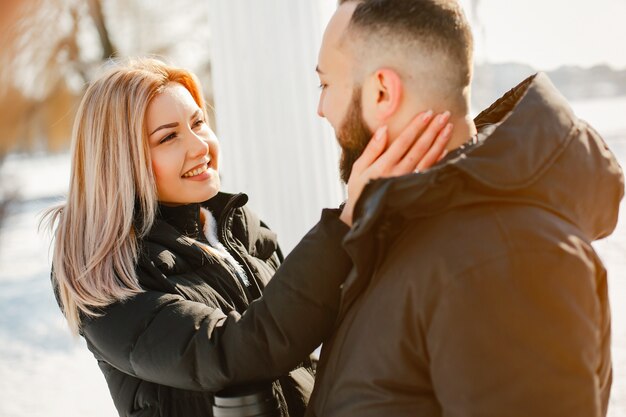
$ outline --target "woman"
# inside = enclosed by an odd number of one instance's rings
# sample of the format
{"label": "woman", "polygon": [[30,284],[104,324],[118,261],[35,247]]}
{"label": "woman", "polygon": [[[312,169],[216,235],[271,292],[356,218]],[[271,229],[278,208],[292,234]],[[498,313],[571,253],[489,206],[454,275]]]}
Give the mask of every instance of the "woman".
{"label": "woman", "polygon": [[[352,265],[340,244],[349,227],[352,209],[364,184],[372,177],[414,170],[424,153],[412,142],[417,133],[434,144],[427,157],[434,161],[448,139],[435,127],[428,127],[418,118],[380,158],[387,139],[380,131],[357,163],[349,184],[349,198],[342,210],[325,210],[319,223],[303,238],[279,269],[281,258],[275,236],[245,205],[247,196],[220,193],[218,141],[206,122],[207,116],[199,83],[191,73],[149,58],[116,64],[87,88],[74,124],[71,181],[66,204],[51,211],[51,223],[56,223],[53,280],[55,292],[71,329],[85,338],[103,373],[120,416],[211,416],[213,393],[228,386],[273,381],[283,415],[302,416],[314,380],[307,355],[331,332],[342,282]],[[408,151],[410,163],[396,162]]]}

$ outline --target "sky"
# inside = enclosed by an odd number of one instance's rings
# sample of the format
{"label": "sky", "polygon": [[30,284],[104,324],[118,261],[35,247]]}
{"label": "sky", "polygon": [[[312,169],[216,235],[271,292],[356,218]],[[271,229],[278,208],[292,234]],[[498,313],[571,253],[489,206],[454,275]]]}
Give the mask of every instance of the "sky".
{"label": "sky", "polygon": [[[460,0],[472,22],[476,45],[475,54],[477,61],[506,62],[511,61],[527,63],[540,70],[550,70],[562,65],[576,65],[587,67],[599,64],[607,64],[617,69],[626,69],[626,0],[597,0],[591,1],[571,0]],[[478,9],[472,14],[472,2]]]}

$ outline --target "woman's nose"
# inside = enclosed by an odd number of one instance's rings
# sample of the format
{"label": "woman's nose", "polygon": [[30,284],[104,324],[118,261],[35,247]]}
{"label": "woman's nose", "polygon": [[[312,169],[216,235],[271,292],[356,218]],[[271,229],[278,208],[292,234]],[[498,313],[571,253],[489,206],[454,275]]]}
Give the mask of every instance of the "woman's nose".
{"label": "woman's nose", "polygon": [[206,140],[192,131],[190,134],[189,140],[191,144],[189,150],[189,154],[190,158],[198,158],[203,156],[207,154],[209,149],[209,146]]}

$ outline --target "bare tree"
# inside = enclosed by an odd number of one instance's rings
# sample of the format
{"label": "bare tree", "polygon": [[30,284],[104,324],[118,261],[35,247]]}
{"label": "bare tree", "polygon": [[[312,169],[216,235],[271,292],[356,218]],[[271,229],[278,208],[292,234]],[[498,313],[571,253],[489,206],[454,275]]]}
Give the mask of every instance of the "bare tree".
{"label": "bare tree", "polygon": [[[64,143],[68,143],[72,116],[78,98],[103,60],[117,56],[155,54],[164,56],[197,72],[206,87],[210,86],[208,11],[207,2],[202,0],[155,0],[148,2],[137,0],[21,0],[2,0],[2,6],[15,5],[10,26],[10,36],[0,37],[3,47],[0,53],[0,114],[9,109],[6,117],[0,116],[5,133],[0,136],[0,150],[25,150],[43,146],[36,141],[44,137],[43,149],[61,149],[62,130],[66,128]],[[28,128],[24,128],[24,114],[28,115]],[[207,95],[211,97],[211,91],[207,89]]]}
{"label": "bare tree", "polygon": [[105,18],[103,12],[101,0],[88,0],[89,12],[95,26],[96,27],[102,48],[102,54],[101,58],[104,60],[117,55],[117,50],[110,39],[108,29],[106,25]]}

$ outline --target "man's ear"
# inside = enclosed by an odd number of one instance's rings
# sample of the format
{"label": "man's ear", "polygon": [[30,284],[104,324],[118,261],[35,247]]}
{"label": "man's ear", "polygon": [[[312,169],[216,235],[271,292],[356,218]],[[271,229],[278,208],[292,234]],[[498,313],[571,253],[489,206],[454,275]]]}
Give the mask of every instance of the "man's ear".
{"label": "man's ear", "polygon": [[383,68],[375,71],[372,75],[368,83],[364,98],[364,113],[369,115],[379,121],[384,122],[394,115],[401,105],[403,93],[403,84],[401,79],[397,72],[393,69]]}

